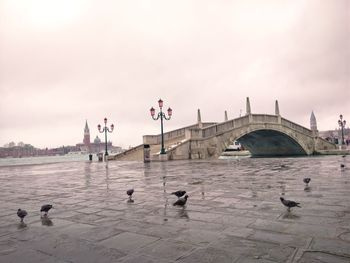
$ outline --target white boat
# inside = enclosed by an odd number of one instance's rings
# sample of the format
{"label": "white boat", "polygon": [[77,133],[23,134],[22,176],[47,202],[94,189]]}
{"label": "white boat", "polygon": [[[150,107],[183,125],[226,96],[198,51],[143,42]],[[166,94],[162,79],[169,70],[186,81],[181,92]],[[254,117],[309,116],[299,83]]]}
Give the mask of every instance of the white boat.
{"label": "white boat", "polygon": [[242,150],[242,146],[241,145],[238,141],[234,141],[233,143],[226,148],[225,152],[232,151],[240,151]]}

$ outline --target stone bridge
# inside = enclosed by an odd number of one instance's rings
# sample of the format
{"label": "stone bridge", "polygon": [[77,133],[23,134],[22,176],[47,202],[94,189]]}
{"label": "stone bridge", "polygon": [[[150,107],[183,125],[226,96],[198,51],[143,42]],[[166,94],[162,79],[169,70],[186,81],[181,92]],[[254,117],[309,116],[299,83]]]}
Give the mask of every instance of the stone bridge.
{"label": "stone bridge", "polygon": [[[166,159],[170,160],[189,159],[199,159],[218,158],[221,154],[234,140],[238,140],[253,156],[286,156],[309,155],[316,154],[321,151],[337,149],[335,145],[319,137],[317,128],[311,130],[288,120],[280,116],[279,111],[278,102],[275,103],[275,115],[263,114],[251,114],[249,98],[247,98],[246,115],[234,119],[228,120],[225,113],[225,121],[220,123],[202,123],[199,110],[197,124],[169,132],[164,134],[165,145],[167,154]],[[150,144],[152,159],[158,159],[161,140],[161,135],[147,135],[143,136],[143,145]],[[123,158],[115,156],[115,159],[143,160],[143,147],[138,146],[139,151],[133,151],[134,157],[127,158],[128,154],[124,154]]]}

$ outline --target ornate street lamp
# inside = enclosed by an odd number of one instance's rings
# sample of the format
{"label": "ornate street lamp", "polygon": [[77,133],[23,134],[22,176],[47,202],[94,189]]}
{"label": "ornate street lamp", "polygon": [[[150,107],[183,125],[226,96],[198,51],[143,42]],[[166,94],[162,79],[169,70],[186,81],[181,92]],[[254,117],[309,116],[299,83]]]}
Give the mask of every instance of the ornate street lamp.
{"label": "ornate street lamp", "polygon": [[158,102],[160,110],[160,111],[157,115],[157,117],[155,117],[155,109],[152,107],[150,110],[151,115],[154,120],[158,120],[160,117],[161,123],[161,149],[160,154],[165,154],[164,142],[163,127],[163,119],[167,120],[171,120],[170,119],[172,115],[172,109],[169,107],[167,111],[168,115],[168,117],[167,118],[165,114],[162,110],[163,106],[163,102],[160,98]]}
{"label": "ornate street lamp", "polygon": [[338,121],[339,126],[341,129],[341,145],[344,145],[344,128],[346,124],[346,120],[343,120],[343,116],[342,113],[339,117],[340,119]]}
{"label": "ornate street lamp", "polygon": [[98,129],[100,133],[105,133],[105,156],[108,156],[107,145],[107,132],[112,133],[114,128],[114,125],[112,124],[111,123],[110,130],[107,126],[107,118],[104,118],[104,123],[105,125],[101,131],[101,126],[102,125],[98,124]]}

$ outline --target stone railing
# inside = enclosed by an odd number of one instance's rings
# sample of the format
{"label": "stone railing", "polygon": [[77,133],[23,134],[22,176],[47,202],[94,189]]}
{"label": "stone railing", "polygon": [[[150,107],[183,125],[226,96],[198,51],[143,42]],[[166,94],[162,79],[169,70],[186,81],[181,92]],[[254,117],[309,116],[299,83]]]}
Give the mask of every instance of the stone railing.
{"label": "stone railing", "polygon": [[206,138],[214,136],[218,133],[226,132],[226,131],[239,127],[249,124],[249,116],[245,116],[241,117],[231,120],[218,124],[213,125],[202,129],[201,139],[202,138]]}
{"label": "stone railing", "polygon": [[252,117],[252,122],[255,123],[278,123],[278,116],[274,115],[266,115],[268,114],[260,115],[262,114],[256,115],[258,114],[253,114]]}
{"label": "stone railing", "polygon": [[298,124],[292,122],[286,119],[282,118],[281,119],[281,124],[284,126],[289,128],[300,132],[311,137],[313,136],[313,134],[311,130],[304,127]]}
{"label": "stone railing", "polygon": [[[178,129],[168,132],[164,133],[164,141],[172,141],[180,139],[184,139],[186,135],[186,130],[190,130],[193,129],[198,128],[198,124],[194,124],[183,128]],[[143,143],[146,144],[154,145],[162,143],[161,142],[161,135],[159,134],[157,135],[144,135],[143,138]],[[211,126],[215,123],[202,123],[202,124],[204,127]]]}
{"label": "stone railing", "polygon": [[197,127],[191,128],[189,126],[186,132],[186,139],[191,139],[206,138],[214,136],[219,133],[223,133],[236,128],[239,128],[246,125],[253,124],[259,124],[263,123],[274,124],[281,124],[281,125],[297,131],[302,133],[308,136],[312,136],[312,131],[302,126],[287,120],[276,115],[260,114],[250,114],[252,115],[247,115],[218,124],[214,124],[207,127],[201,129]]}
{"label": "stone railing", "polygon": [[108,159],[113,160],[115,160],[124,156],[129,155],[132,153],[142,150],[143,150],[144,146],[144,144],[142,144],[131,148],[127,150],[122,152],[115,155],[110,155],[108,158]]}

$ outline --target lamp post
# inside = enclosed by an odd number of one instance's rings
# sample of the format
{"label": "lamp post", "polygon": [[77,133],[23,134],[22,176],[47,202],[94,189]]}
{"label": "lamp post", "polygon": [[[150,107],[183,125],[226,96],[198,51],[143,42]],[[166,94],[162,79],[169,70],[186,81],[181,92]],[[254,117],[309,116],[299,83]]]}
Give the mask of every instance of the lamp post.
{"label": "lamp post", "polygon": [[155,117],[155,109],[152,107],[150,110],[151,115],[154,120],[158,120],[160,117],[161,123],[161,149],[160,154],[165,154],[164,142],[163,125],[163,119],[167,120],[171,120],[170,119],[172,115],[172,109],[169,107],[167,111],[168,115],[168,118],[162,110],[163,106],[163,102],[160,98],[158,101],[160,111],[157,115],[157,117]]}
{"label": "lamp post", "polygon": [[341,113],[339,117],[340,119],[338,121],[339,126],[341,129],[341,145],[344,145],[344,128],[346,124],[346,120],[343,120],[343,116]]}
{"label": "lamp post", "polygon": [[111,123],[110,130],[107,126],[107,118],[104,118],[104,122],[105,126],[104,126],[101,131],[101,126],[102,125],[98,124],[98,129],[100,133],[105,133],[105,156],[108,156],[107,145],[107,132],[112,133],[114,128],[114,125],[112,124]]}

